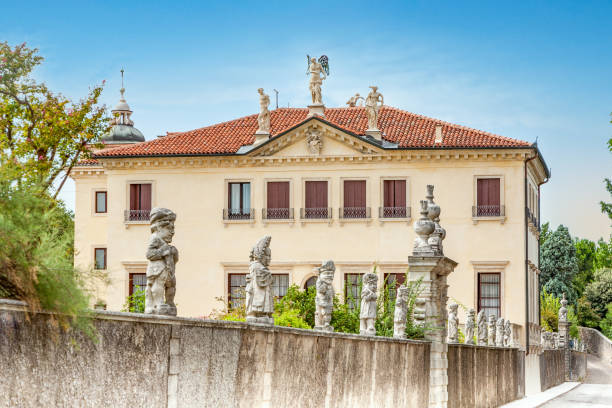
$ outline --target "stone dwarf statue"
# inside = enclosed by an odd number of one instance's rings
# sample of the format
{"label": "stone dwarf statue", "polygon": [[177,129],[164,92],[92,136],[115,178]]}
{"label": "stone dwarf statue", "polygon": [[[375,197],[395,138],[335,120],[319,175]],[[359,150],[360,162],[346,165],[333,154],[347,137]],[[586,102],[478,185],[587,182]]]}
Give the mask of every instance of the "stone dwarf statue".
{"label": "stone dwarf statue", "polygon": [[477,328],[478,332],[477,337],[477,341],[479,346],[487,346],[487,326],[486,317],[484,309],[481,309],[477,316]]}
{"label": "stone dwarf statue", "polygon": [[258,116],[258,128],[257,133],[266,134],[270,134],[270,116],[269,107],[270,99],[268,95],[264,93],[264,89],[259,87],[258,92],[260,96],[260,112]]}
{"label": "stone dwarf statue", "polygon": [[496,326],[496,336],[495,345],[498,347],[503,347],[504,345],[504,319],[500,317],[497,321]]}
{"label": "stone dwarf statue", "polygon": [[496,316],[494,315],[489,315],[488,320],[488,341],[487,345],[490,346],[495,346],[496,342]]}
{"label": "stone dwarf statue", "polygon": [[504,325],[504,329],[503,346],[506,347],[513,347],[513,338],[512,325],[510,321],[506,319]]}
{"label": "stone dwarf statue", "polygon": [[170,244],[174,235],[174,223],[177,215],[167,208],[155,208],[150,211],[151,235],[146,253],[146,257],[149,261],[146,273],[147,279],[147,284],[145,292],[145,313],[177,316],[177,310],[174,301],[176,289],[175,265],[178,260],[178,250]]}
{"label": "stone dwarf statue", "polygon": [[273,299],[271,292],[272,275],[268,267],[271,259],[271,251],[269,246],[271,240],[271,236],[265,236],[257,242],[257,244],[251,249],[249,272],[246,278],[246,319],[248,323],[259,323],[273,325],[274,321],[272,315],[274,311]]}
{"label": "stone dwarf statue", "polygon": [[465,344],[475,345],[474,344],[474,335],[475,321],[474,323],[475,316],[475,312],[473,308],[468,309],[468,314],[465,327]]}
{"label": "stone dwarf statue", "polygon": [[366,273],[363,277],[363,285],[361,293],[360,327],[360,335],[369,335],[374,336],[376,332],[375,329],[375,322],[377,315],[377,275],[373,273]]}
{"label": "stone dwarf statue", "polygon": [[394,315],[394,338],[405,339],[407,334],[405,332],[406,328],[408,305],[409,289],[404,283],[397,288]]}
{"label": "stone dwarf statue", "polygon": [[367,116],[368,122],[368,130],[378,130],[378,126],[377,126],[379,110],[383,106],[384,102],[383,95],[379,92],[377,86],[370,86],[371,90],[367,96],[365,102],[365,108]]}
{"label": "stone dwarf statue", "polygon": [[335,270],[335,266],[333,261],[330,260],[323,263],[321,267],[317,268],[319,274],[316,283],[316,292],[315,303],[316,307],[315,314],[315,330],[321,330],[329,332],[333,332],[334,330],[330,323],[331,322],[334,296],[333,282]]}
{"label": "stone dwarf statue", "polygon": [[449,305],[448,322],[448,343],[458,343],[458,323],[459,323],[457,315],[458,310],[458,306],[456,303],[452,303]]}

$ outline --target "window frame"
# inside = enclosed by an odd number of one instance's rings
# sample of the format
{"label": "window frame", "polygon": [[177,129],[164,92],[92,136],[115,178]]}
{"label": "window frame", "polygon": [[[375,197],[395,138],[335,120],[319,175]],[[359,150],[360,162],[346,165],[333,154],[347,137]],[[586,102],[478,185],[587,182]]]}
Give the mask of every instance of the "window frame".
{"label": "window frame", "polygon": [[[348,301],[348,291],[349,285],[347,285],[348,277],[351,276],[356,276],[359,278],[357,284],[358,285],[355,285],[352,281],[350,286],[352,287],[356,286],[359,289],[359,279],[363,279],[364,274],[366,273],[352,272],[346,272],[343,274],[344,286],[344,302],[347,303]],[[361,301],[360,296],[361,295],[359,291],[358,291],[357,296],[353,298],[354,302],[359,302]],[[356,305],[354,303],[353,305],[349,305],[349,308],[353,309]]]}
{"label": "window frame", "polygon": [[[256,220],[256,216],[254,206],[254,196],[255,184],[253,178],[229,178],[224,180],[224,195],[222,200],[223,215],[222,220],[224,224],[243,223],[254,223]],[[230,219],[228,216],[230,209],[231,192],[230,185],[236,183],[242,184],[249,183],[250,187],[249,201],[251,206],[249,216],[241,218],[239,217]],[[243,192],[241,187],[241,206],[243,205],[242,196]]]}
{"label": "window frame", "polygon": [[500,221],[503,225],[506,219],[505,198],[505,179],[504,175],[496,174],[481,174],[473,176],[473,209],[477,209],[478,203],[478,180],[483,179],[499,179],[500,199],[500,215],[490,216],[479,216],[472,210],[472,219],[475,225],[480,221]]}
{"label": "window frame", "polygon": [[[333,220],[333,202],[334,202],[332,194],[332,179],[329,177],[308,177],[306,178],[302,178],[301,183],[301,193],[300,222],[304,223],[306,222],[315,223],[319,222],[328,223],[332,224]],[[302,209],[306,210],[306,182],[310,181],[323,181],[327,182],[327,206],[329,213],[327,218],[311,218],[301,217],[301,213]]]}
{"label": "window frame", "polygon": [[[347,222],[362,222],[371,220],[371,214],[369,210],[371,209],[371,194],[370,181],[368,177],[340,177],[339,190],[339,198],[340,204],[338,214],[338,216],[342,223]],[[344,213],[345,205],[345,181],[359,181],[364,182],[365,186],[365,200],[364,213],[365,213],[363,217],[349,218],[344,217]],[[328,202],[329,204],[329,197]]]}
{"label": "window frame", "polygon": [[[295,221],[294,202],[294,191],[293,180],[289,178],[265,178],[263,181],[263,190],[262,221],[264,224],[271,223],[291,223]],[[269,209],[268,204],[268,183],[275,183],[278,182],[287,182],[289,185],[289,197],[288,218],[272,218],[264,217],[263,211],[267,211]]]}
{"label": "window frame", "polygon": [[[391,177],[387,176],[382,176],[379,181],[380,185],[379,187],[380,201],[379,209],[380,207],[378,219],[382,222],[409,222],[411,219],[410,190],[411,186],[410,177],[406,176]],[[405,181],[405,190],[406,198],[405,196],[406,210],[406,217],[395,218],[387,217],[382,217],[380,216],[382,208],[384,208],[385,181]]]}
{"label": "window frame", "polygon": [[[150,201],[151,210],[156,207],[156,184],[155,180],[149,180],[127,180],[125,187],[125,205],[126,213],[131,210],[131,184],[151,184],[151,203]],[[124,216],[124,224],[150,224],[150,219],[142,220],[133,220],[128,216]]]}
{"label": "window frame", "polygon": [[[93,214],[96,216],[105,216],[108,212],[108,191],[104,189],[94,189],[93,194]],[[97,198],[99,193],[104,193],[104,203],[105,211],[98,211],[98,202]]]}
{"label": "window frame", "polygon": [[[134,292],[134,283],[133,285],[134,276],[136,275],[145,277],[145,282],[146,282],[147,278],[146,277],[146,271],[145,273],[139,272],[129,272],[128,277],[129,281],[128,286],[128,292],[129,296],[132,296]],[[144,286],[143,290],[146,290],[146,283],[145,283],[145,288]]]}
{"label": "window frame", "polygon": [[[477,289],[478,287],[477,296],[477,313],[484,309],[497,309],[496,319],[499,319],[502,315],[502,286],[501,282],[502,276],[500,272],[480,272],[477,276]],[[489,297],[483,298],[481,295],[481,277],[485,275],[493,275],[497,276],[498,280],[497,284],[498,288],[498,297]],[[497,299],[498,303],[498,307],[496,308],[489,306],[481,306],[481,299]]]}
{"label": "window frame", "polygon": [[[93,254],[94,270],[106,270],[108,269],[107,256],[107,248],[105,247],[94,247],[93,250]],[[104,254],[104,263],[103,268],[98,268],[97,259],[97,252],[98,250],[102,250]]]}

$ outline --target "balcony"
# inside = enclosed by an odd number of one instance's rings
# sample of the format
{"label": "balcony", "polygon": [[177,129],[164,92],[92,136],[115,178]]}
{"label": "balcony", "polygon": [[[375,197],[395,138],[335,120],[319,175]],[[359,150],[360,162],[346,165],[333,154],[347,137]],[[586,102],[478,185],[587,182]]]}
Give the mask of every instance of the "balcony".
{"label": "balcony", "polygon": [[472,207],[472,217],[505,217],[505,206],[501,205],[478,205]]}
{"label": "balcony", "polygon": [[349,219],[367,219],[371,218],[371,211],[370,207],[344,207],[339,209],[339,217],[344,220]]}
{"label": "balcony", "polygon": [[533,214],[529,208],[526,208],[526,215],[528,222],[530,222],[537,231],[540,232],[540,228],[539,221],[535,214]]}
{"label": "balcony", "polygon": [[223,221],[253,221],[255,217],[255,209],[223,209]]}
{"label": "balcony", "polygon": [[150,211],[152,210],[125,210],[124,215],[124,221],[127,222],[149,222],[150,218]]}
{"label": "balcony", "polygon": [[384,219],[405,219],[411,217],[411,207],[379,207],[379,218]]}
{"label": "balcony", "polygon": [[322,208],[300,208],[300,218],[302,219],[327,220],[332,218],[332,208],[320,207]]}
{"label": "balcony", "polygon": [[263,208],[262,211],[262,220],[294,220],[294,208]]}

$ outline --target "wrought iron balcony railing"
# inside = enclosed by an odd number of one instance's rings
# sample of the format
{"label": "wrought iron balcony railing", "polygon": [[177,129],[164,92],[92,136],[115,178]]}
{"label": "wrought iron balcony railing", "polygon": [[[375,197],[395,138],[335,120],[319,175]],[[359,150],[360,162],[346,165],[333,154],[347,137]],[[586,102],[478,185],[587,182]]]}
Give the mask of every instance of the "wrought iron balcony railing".
{"label": "wrought iron balcony railing", "polygon": [[294,208],[263,208],[262,211],[262,219],[267,220],[290,220],[294,219]]}
{"label": "wrought iron balcony railing", "polygon": [[501,205],[478,205],[472,207],[472,217],[501,217],[505,216],[505,206]]}
{"label": "wrought iron balcony railing", "polygon": [[127,221],[149,221],[150,219],[150,210],[125,210],[124,215],[124,220]]}
{"label": "wrought iron balcony railing", "polygon": [[255,209],[223,209],[223,219],[227,221],[238,220],[254,220],[255,216]]}
{"label": "wrought iron balcony railing", "polygon": [[332,219],[332,208],[319,207],[321,208],[300,208],[300,219]]}
{"label": "wrought iron balcony railing", "polygon": [[339,209],[339,215],[341,219],[366,219],[371,218],[371,211],[370,207],[343,207]]}
{"label": "wrought iron balcony railing", "polygon": [[535,214],[533,214],[529,208],[526,208],[526,212],[527,218],[534,226],[535,227],[540,231],[540,228],[539,221]]}
{"label": "wrought iron balcony railing", "polygon": [[379,207],[379,218],[411,218],[411,207]]}

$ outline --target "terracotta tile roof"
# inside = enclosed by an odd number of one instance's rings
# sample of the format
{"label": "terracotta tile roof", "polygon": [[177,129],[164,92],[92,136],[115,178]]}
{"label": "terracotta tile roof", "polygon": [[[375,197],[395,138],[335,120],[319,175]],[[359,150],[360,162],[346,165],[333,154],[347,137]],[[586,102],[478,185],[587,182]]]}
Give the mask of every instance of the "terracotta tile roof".
{"label": "terracotta tile roof", "polygon": [[[430,148],[434,147],[455,148],[527,147],[529,143],[422,116],[384,105],[379,112],[379,126],[385,140],[398,144],[398,148]],[[94,157],[152,156],[234,154],[240,147],[254,143],[254,134],[257,129],[257,114],[185,132],[170,132],[164,137],[145,142],[102,150],[96,153]],[[325,110],[326,122],[350,133],[363,136],[367,127],[367,119],[364,107],[345,107],[343,108],[329,108]],[[279,108],[271,112],[271,136],[275,137],[300,124],[306,120],[308,110],[304,108]],[[442,125],[443,142],[435,144],[435,126]]]}
{"label": "terracotta tile roof", "polygon": [[84,159],[79,161],[77,164],[77,166],[93,166],[100,165],[100,163],[97,159],[89,158],[88,159]]}

